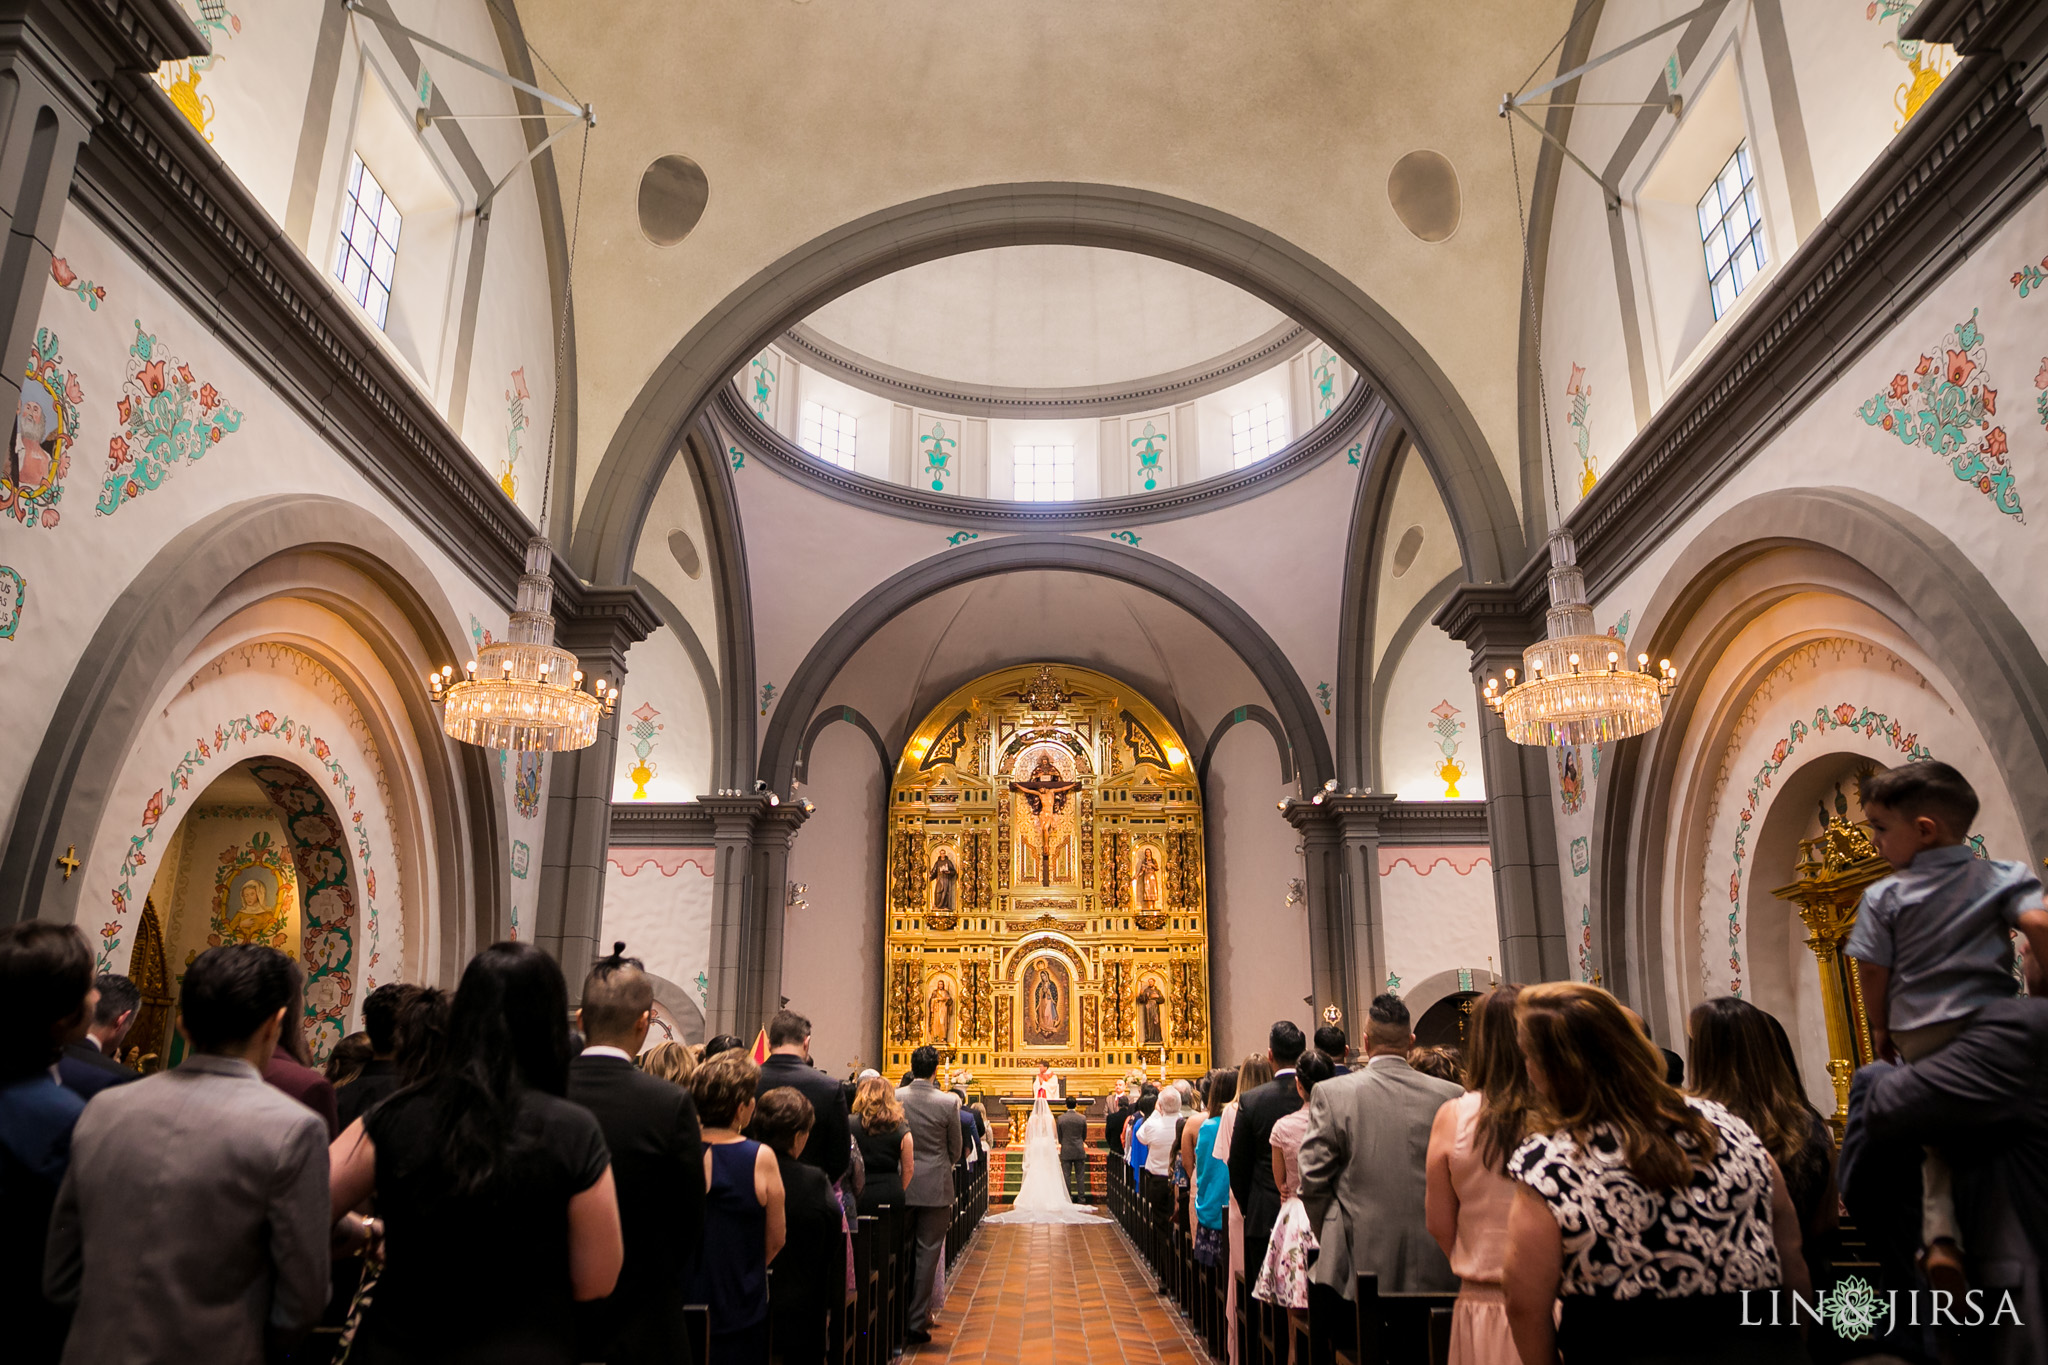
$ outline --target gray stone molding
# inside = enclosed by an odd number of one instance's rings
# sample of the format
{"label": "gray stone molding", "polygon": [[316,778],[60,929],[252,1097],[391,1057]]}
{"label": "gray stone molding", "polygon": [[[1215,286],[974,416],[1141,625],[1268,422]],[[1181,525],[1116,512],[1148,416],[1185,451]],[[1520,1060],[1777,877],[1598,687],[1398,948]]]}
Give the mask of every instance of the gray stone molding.
{"label": "gray stone molding", "polygon": [[1163,558],[1108,540],[1043,532],[1027,532],[949,550],[907,568],[873,588],[824,631],[791,678],[775,710],[762,744],[761,773],[775,791],[788,791],[805,729],[822,703],[823,694],[861,645],[887,622],[916,603],[958,584],[1011,572],[1059,570],[1098,575],[1146,589],[1187,610],[1217,634],[1248,666],[1276,709],[1305,785],[1320,785],[1334,770],[1330,747],[1316,707],[1283,651],[1244,609],[1186,569]]}
{"label": "gray stone molding", "polygon": [[[1591,596],[1597,601],[1672,533],[1744,464],[1766,451],[1777,434],[2014,210],[2048,182],[2048,151],[2021,103],[2018,75],[1992,59],[1962,61],[1881,157],[1784,265],[1713,353],[1665,402],[1584,501],[1569,515]],[[1537,553],[1510,578],[1489,582],[1475,574],[1437,617],[1437,624],[1470,643],[1462,631],[1518,614],[1534,639],[1542,630],[1547,556]]]}
{"label": "gray stone molding", "polygon": [[1225,714],[1207,740],[1197,766],[1198,783],[1206,793],[1208,772],[1220,741],[1226,733],[1240,723],[1255,722],[1267,730],[1274,742],[1280,767],[1280,779],[1283,784],[1295,782],[1297,775],[1286,730],[1277,717],[1264,706],[1252,703],[1237,707]]}
{"label": "gray stone molding", "polygon": [[[361,507],[324,496],[292,494],[255,499],[217,510],[177,534],[104,613],[68,680],[23,785],[21,801],[0,862],[0,925],[35,917],[75,923],[84,882],[55,875],[55,859],[71,845],[89,849],[101,830],[112,788],[159,698],[200,640],[249,601],[298,590],[345,619],[376,652],[379,664],[407,690],[407,725],[419,739],[426,805],[417,815],[433,832],[442,904],[420,909],[436,923],[450,973],[503,922],[505,888],[496,871],[508,867],[510,844],[494,761],[483,751],[446,740],[423,684],[412,686],[440,658],[450,657],[467,636],[427,567],[396,532]],[[390,621],[364,605],[366,582],[397,605],[403,619]],[[251,582],[266,565],[282,565],[281,581]]]}
{"label": "gray stone molding", "polygon": [[814,490],[848,503],[937,524],[995,529],[1091,529],[1170,519],[1213,510],[1266,492],[1299,476],[1373,429],[1389,409],[1368,386],[1357,384],[1330,417],[1286,449],[1244,469],[1151,493],[1059,503],[1039,504],[938,494],[851,472],[817,459],[766,425],[728,384],[713,397],[707,418],[721,435],[721,449],[734,446],[750,459],[766,461]]}
{"label": "gray stone molding", "polygon": [[[1397,321],[1342,274],[1299,249],[1229,214],[1150,191],[1073,182],[966,187],[879,211],[815,239],[766,267],[703,317],[673,348],[623,415],[591,483],[573,543],[573,561],[589,578],[623,580],[660,475],[692,419],[765,342],[827,301],[862,284],[923,261],[1004,244],[1065,243],[1129,250],[1183,263],[1239,286],[1285,311],[1335,350],[1403,417],[1444,496],[1468,572],[1477,579],[1497,578],[1524,558],[1523,532],[1500,467],[1464,402],[1437,364]],[[733,472],[715,458],[699,471],[701,480],[729,483]]]}
{"label": "gray stone molding", "polygon": [[[1866,601],[1947,671],[1953,695],[1987,743],[2036,859],[2048,853],[2048,661],[1994,584],[1945,536],[1913,513],[1859,490],[1825,488],[1778,491],[1754,497],[1721,514],[1686,546],[1651,598],[1637,631],[1650,651],[1717,660],[1749,621],[1789,595],[1837,586],[1778,571],[1721,619],[1704,619],[1701,611],[1716,589],[1761,556],[1791,549],[1853,571]],[[1720,704],[1706,693],[1710,669],[1683,671],[1662,726],[1636,741],[1615,746],[1597,795],[1594,903],[1606,907],[1599,930],[1601,961],[1613,988],[1663,1018],[1676,1003],[1665,998],[1666,957],[1661,901],[1673,811],[1669,801],[1687,733],[1706,706]]]}
{"label": "gray stone molding", "polygon": [[[532,527],[406,372],[375,340],[360,312],[326,283],[319,266],[306,258],[146,76],[121,76],[103,83],[99,92],[100,124],[80,151],[71,200],[165,286],[309,425],[372,483],[387,490],[405,513],[481,586],[509,609]],[[574,592],[574,576],[560,560],[555,575],[558,592]]]}
{"label": "gray stone molding", "polygon": [[1378,839],[1383,846],[1460,846],[1489,844],[1490,823],[1486,802],[1482,800],[1396,800],[1378,811]]}
{"label": "gray stone molding", "polygon": [[1338,632],[1336,695],[1336,747],[1338,778],[1346,788],[1377,785],[1378,714],[1373,704],[1373,655],[1377,630],[1378,581],[1386,556],[1387,519],[1399,473],[1406,460],[1406,430],[1387,412],[1360,437],[1365,453],[1348,537]]}
{"label": "gray stone molding", "polygon": [[665,803],[664,802],[613,802],[610,813],[610,844],[619,847],[659,847],[710,848],[714,841],[714,823],[710,810],[697,802]]}
{"label": "gray stone molding", "polygon": [[869,719],[854,707],[841,705],[822,708],[805,731],[794,770],[793,783],[808,782],[808,767],[811,754],[819,735],[833,723],[846,723],[852,725],[868,737],[878,758],[884,792],[888,791],[893,779],[895,760],[881,734]]}
{"label": "gray stone molding", "polygon": [[1311,338],[1299,324],[1287,320],[1245,345],[1196,365],[1134,381],[1062,388],[1030,388],[964,384],[895,367],[841,347],[801,324],[790,327],[777,342],[795,353],[804,364],[831,372],[853,385],[910,405],[923,405],[962,415],[1019,418],[1133,415],[1183,402],[1249,378],[1251,374],[1276,363]]}

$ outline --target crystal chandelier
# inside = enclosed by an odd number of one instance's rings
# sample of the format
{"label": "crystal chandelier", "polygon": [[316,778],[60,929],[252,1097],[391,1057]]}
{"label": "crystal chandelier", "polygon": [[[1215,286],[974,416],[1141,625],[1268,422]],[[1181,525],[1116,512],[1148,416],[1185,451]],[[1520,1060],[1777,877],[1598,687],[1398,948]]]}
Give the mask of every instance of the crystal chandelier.
{"label": "crystal chandelier", "polygon": [[[551,417],[542,483],[538,532],[529,539],[506,640],[483,644],[457,681],[451,664],[427,675],[431,697],[443,706],[443,730],[456,740],[491,750],[574,751],[596,743],[601,719],[615,713],[620,689],[600,678],[586,691],[576,655],[555,645],[555,624],[552,614],[552,551],[548,535],[552,468],[560,406],[559,394]],[[588,161],[588,121],[583,152],[579,160],[576,206],[564,271],[555,374],[563,374],[573,296],[573,277],[585,165]]]}
{"label": "crystal chandelier", "polygon": [[[1504,669],[1506,683],[1489,677],[1485,689],[1485,702],[1502,718],[1509,739],[1522,745],[1555,747],[1607,743],[1647,732],[1663,722],[1663,700],[1674,688],[1677,674],[1667,658],[1651,673],[1648,654],[1638,654],[1635,668],[1626,667],[1619,638],[1597,633],[1572,535],[1564,524],[1557,486],[1527,223],[1521,219],[1530,343],[1536,366],[1544,460],[1553,506],[1545,638],[1524,649],[1525,676]],[[1507,124],[1519,217],[1524,204],[1513,125]]]}
{"label": "crystal chandelier", "polygon": [[1663,699],[1674,687],[1677,673],[1667,658],[1651,673],[1648,654],[1638,654],[1635,667],[1626,666],[1618,638],[1597,633],[1570,531],[1561,527],[1550,534],[1549,605],[1546,637],[1524,650],[1525,676],[1518,680],[1515,669],[1505,669],[1506,684],[1489,677],[1484,700],[1503,719],[1509,738],[1522,745],[1553,746],[1606,743],[1644,733],[1663,721]]}
{"label": "crystal chandelier", "polygon": [[428,675],[433,700],[444,703],[443,729],[459,741],[494,750],[557,751],[584,749],[595,742],[600,719],[615,712],[619,689],[597,678],[588,692],[575,655],[554,645],[550,543],[543,535],[530,539],[507,640],[485,644],[467,665],[465,678],[455,682],[451,665]]}

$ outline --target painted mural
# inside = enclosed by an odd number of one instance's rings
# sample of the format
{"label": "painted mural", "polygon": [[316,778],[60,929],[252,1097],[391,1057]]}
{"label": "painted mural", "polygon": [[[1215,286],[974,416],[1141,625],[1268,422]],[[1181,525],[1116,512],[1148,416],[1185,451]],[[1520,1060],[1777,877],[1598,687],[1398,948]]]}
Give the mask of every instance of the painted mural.
{"label": "painted mural", "polygon": [[241,31],[241,18],[227,9],[222,0],[200,0],[194,22],[208,41],[211,51],[208,55],[164,62],[154,73],[154,79],[180,113],[210,143],[214,139],[210,128],[215,112],[212,99],[198,91],[205,75],[225,59],[220,50],[229,39]]}
{"label": "painted mural", "polygon": [[258,830],[245,842],[222,848],[219,857],[206,944],[210,947],[239,943],[254,943],[271,947],[290,956],[298,956],[291,940],[291,911],[299,898],[292,860],[267,831]]}
{"label": "painted mural", "polygon": [[1313,363],[1311,380],[1315,422],[1320,422],[1333,414],[1340,399],[1341,363],[1335,352],[1326,346],[1318,346],[1313,354]]}
{"label": "painted mural", "polygon": [[1895,53],[1906,68],[1905,78],[1894,93],[1893,108],[1898,117],[1894,125],[1895,134],[1922,107],[1948,73],[1954,62],[1953,50],[1945,46],[1906,39],[1900,31],[1920,6],[1921,0],[1869,0],[1865,16],[1882,26],[1889,25],[1894,36],[1883,44]]}
{"label": "painted mural", "polygon": [[959,449],[958,422],[950,423],[942,419],[933,419],[931,427],[921,432],[918,438],[918,449],[925,461],[921,476],[929,479],[931,491],[945,492],[948,479],[956,472],[949,462]]}
{"label": "painted mural", "polygon": [[750,404],[756,416],[764,423],[772,423],[773,405],[778,372],[769,363],[772,353],[765,350],[750,362],[749,371],[751,386],[749,397]]}
{"label": "painted mural", "polygon": [[1141,433],[1129,442],[1139,465],[1137,471],[1145,491],[1154,491],[1163,472],[1163,462],[1167,450],[1168,438],[1167,433],[1159,430],[1154,421],[1147,421]]}
{"label": "painted mural", "polygon": [[656,744],[655,736],[666,728],[655,720],[661,713],[649,703],[644,703],[632,713],[635,723],[628,731],[636,761],[626,774],[634,784],[631,800],[648,800],[646,784],[657,776],[659,771],[651,756]]}
{"label": "painted mural", "polygon": [[1573,443],[1581,461],[1580,494],[1582,498],[1591,492],[1598,478],[1598,467],[1590,449],[1590,386],[1583,366],[1573,362],[1566,392],[1568,400],[1567,419],[1574,432]]}
{"label": "painted mural", "polygon": [[521,751],[516,756],[513,796],[515,806],[520,816],[531,819],[538,815],[540,807],[545,754],[535,751]]}
{"label": "painted mural", "polygon": [[518,467],[521,454],[522,437],[528,427],[527,404],[531,397],[523,366],[511,372],[511,387],[506,392],[508,420],[507,437],[507,455],[500,468],[499,485],[506,496],[516,501],[518,486]]}
{"label": "painted mural", "polygon": [[195,462],[240,426],[244,414],[227,404],[212,384],[196,378],[190,366],[168,351],[156,336],[145,333],[138,319],[117,414],[123,433],[110,438],[108,470],[96,509],[100,515],[111,515],[126,503],[162,485],[177,464]]}
{"label": "painted mural", "polygon": [[1872,396],[1857,411],[1867,425],[1885,430],[1905,445],[1920,445],[1945,460],[1956,478],[1975,487],[2001,512],[2023,523],[2022,505],[2008,454],[2008,435],[2002,426],[1992,426],[1998,397],[1987,366],[1985,338],[1973,309],[1970,318],[1950,329],[1919,357],[1911,372],[1897,372],[1886,389]]}
{"label": "painted mural", "polygon": [[1435,736],[1442,755],[1442,761],[1437,770],[1437,775],[1445,784],[1444,799],[1459,799],[1458,781],[1465,776],[1466,768],[1456,757],[1460,746],[1459,738],[1467,723],[1459,719],[1460,709],[1444,698],[1430,712],[1434,719],[1427,723],[1430,731]]}
{"label": "painted mural", "polygon": [[96,311],[106,292],[103,287],[88,279],[81,279],[62,256],[53,256],[51,264],[52,278],[58,285],[74,295],[91,310]]}
{"label": "painted mural", "polygon": [[22,573],[9,566],[0,564],[0,640],[13,640],[16,636],[27,597],[26,583]]}
{"label": "painted mural", "polygon": [[84,393],[76,374],[63,370],[57,335],[48,328],[38,329],[25,376],[4,469],[0,469],[0,512],[26,527],[54,528],[60,523],[64,479],[68,476]]}

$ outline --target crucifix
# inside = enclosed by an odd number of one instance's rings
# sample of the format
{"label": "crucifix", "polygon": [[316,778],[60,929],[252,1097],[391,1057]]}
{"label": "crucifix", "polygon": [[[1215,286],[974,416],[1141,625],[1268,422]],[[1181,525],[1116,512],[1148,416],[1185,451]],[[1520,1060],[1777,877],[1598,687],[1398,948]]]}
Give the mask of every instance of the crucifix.
{"label": "crucifix", "polygon": [[1079,787],[1079,782],[1064,780],[1049,754],[1041,753],[1029,781],[1008,783],[1009,789],[1025,797],[1038,832],[1040,886],[1050,887],[1052,851],[1049,844],[1050,822],[1065,810],[1068,796]]}
{"label": "crucifix", "polygon": [[81,864],[76,855],[75,844],[68,847],[67,854],[56,861],[64,870],[64,880],[68,882],[73,874]]}

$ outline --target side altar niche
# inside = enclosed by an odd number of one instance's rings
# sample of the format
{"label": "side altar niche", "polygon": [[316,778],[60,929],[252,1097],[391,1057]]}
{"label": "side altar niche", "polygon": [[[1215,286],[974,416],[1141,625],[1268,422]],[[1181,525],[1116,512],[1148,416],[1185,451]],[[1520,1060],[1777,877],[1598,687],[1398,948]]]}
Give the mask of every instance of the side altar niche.
{"label": "side altar niche", "polygon": [[888,807],[885,1070],[900,1075],[917,1045],[938,1045],[949,1072],[974,1072],[976,1089],[995,1094],[1025,1095],[1041,1063],[1060,1073],[1068,1094],[1099,1095],[1140,1065],[1153,1080],[1196,1077],[1210,1065],[1208,951],[1202,806],[1185,744],[1162,713],[1128,686],[1090,670],[1027,664],[976,679],[947,698],[913,731],[895,770]]}

